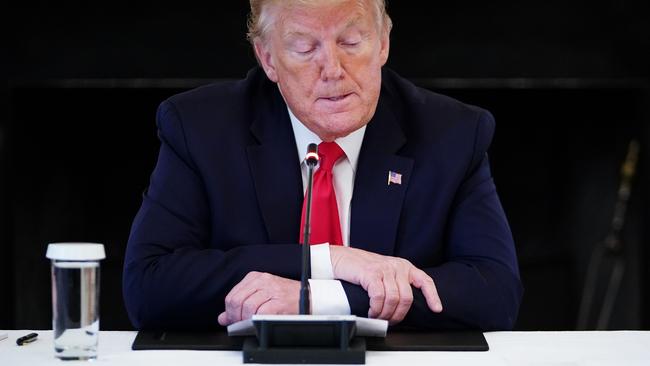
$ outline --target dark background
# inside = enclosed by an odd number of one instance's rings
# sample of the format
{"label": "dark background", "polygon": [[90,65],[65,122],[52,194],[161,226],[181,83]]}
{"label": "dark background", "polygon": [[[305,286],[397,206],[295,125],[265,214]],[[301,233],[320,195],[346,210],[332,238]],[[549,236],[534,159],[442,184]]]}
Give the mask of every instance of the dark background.
{"label": "dark background", "polygon": [[[588,1],[434,2],[422,8],[424,2],[392,0],[388,8],[394,22],[389,67],[422,86],[489,109],[497,119],[497,132],[490,152],[494,176],[516,240],[525,292],[517,330],[574,329],[589,256],[609,231],[620,178],[620,167],[632,137],[641,143],[641,152],[622,235],[625,270],[608,329],[650,329],[650,180],[649,176],[650,98],[650,21],[644,1]],[[154,120],[157,105],[169,95],[214,80],[240,78],[256,63],[245,37],[246,1],[213,2],[207,5],[185,1],[167,7],[151,0],[121,4],[114,2],[38,2],[10,5],[6,14],[8,40],[3,65],[9,79],[2,91],[0,143],[0,329],[51,328],[49,264],[44,256],[47,243],[59,241],[92,241],[105,243],[108,257],[102,264],[101,329],[130,329],[121,298],[121,267],[129,228],[156,159],[158,145]],[[598,283],[606,283],[609,266],[605,266]]]}

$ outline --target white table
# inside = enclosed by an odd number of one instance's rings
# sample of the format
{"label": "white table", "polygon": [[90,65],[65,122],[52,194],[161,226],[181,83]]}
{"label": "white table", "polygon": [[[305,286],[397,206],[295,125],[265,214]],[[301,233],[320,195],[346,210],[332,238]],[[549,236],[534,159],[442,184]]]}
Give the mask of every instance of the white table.
{"label": "white table", "polygon": [[[406,365],[410,366],[421,365],[510,365],[514,366],[533,365],[587,365],[591,366],[606,365],[650,365],[650,331],[619,331],[615,332],[500,332],[484,333],[490,347],[489,352],[367,352],[366,365]],[[180,365],[205,366],[242,365],[242,352],[228,351],[131,351],[131,345],[137,332],[129,332],[101,331],[99,341],[99,357],[93,364],[103,365],[146,366]],[[68,364],[73,365],[88,364],[82,361],[63,362],[54,358],[51,331],[36,331],[39,335],[37,342],[20,347],[15,344],[17,338],[31,332],[29,329],[18,331],[0,331],[0,333],[8,333],[8,338],[0,342],[0,366],[27,365],[31,366]]]}

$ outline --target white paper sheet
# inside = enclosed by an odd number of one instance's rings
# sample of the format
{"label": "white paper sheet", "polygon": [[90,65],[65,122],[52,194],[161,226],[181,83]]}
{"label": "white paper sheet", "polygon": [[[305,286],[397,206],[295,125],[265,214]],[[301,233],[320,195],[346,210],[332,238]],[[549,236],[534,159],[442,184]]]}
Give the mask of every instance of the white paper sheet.
{"label": "white paper sheet", "polygon": [[311,321],[356,321],[356,335],[361,336],[385,337],[387,333],[388,323],[386,320],[364,318],[351,315],[253,315],[252,319],[246,319],[228,326],[228,334],[231,336],[254,336],[256,332],[252,321],[261,320],[294,321],[298,322]]}

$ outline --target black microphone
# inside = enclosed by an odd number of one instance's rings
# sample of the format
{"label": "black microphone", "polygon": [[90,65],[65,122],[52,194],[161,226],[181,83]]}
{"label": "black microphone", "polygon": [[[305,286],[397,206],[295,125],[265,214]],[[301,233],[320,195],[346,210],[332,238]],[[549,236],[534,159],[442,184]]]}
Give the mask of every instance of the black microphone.
{"label": "black microphone", "polygon": [[309,292],[309,283],[308,281],[311,276],[310,257],[310,247],[309,243],[310,231],[311,209],[313,180],[314,169],[319,161],[318,148],[317,144],[312,143],[308,145],[307,152],[305,159],[308,169],[308,177],[307,188],[305,197],[306,201],[306,206],[305,219],[303,231],[302,254],[302,264],[301,283],[299,305],[299,314],[304,315],[309,314],[310,307]]}
{"label": "black microphone", "polygon": [[[302,265],[299,307],[299,315],[289,318],[278,315],[253,315],[253,321],[256,339],[246,339],[242,346],[244,363],[283,364],[324,364],[365,364],[366,341],[354,336],[358,333],[356,316],[334,316],[324,317],[310,314],[309,281],[311,276],[310,255],[310,228],[313,181],[314,170],[319,161],[317,144],[309,144],[305,160],[308,170],[308,175],[305,199],[305,216],[302,243]],[[367,319],[368,322],[384,322],[375,326],[387,328],[388,323],[383,320]]]}

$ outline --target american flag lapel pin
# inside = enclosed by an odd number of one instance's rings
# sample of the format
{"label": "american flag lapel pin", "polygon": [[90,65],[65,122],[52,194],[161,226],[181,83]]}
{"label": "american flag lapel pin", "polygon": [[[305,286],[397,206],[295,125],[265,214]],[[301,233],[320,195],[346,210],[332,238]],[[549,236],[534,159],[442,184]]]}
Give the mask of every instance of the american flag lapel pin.
{"label": "american flag lapel pin", "polygon": [[402,185],[401,184],[402,182],[401,181],[402,175],[396,172],[390,171],[388,173],[388,180],[387,185],[390,186],[392,182],[392,184]]}

